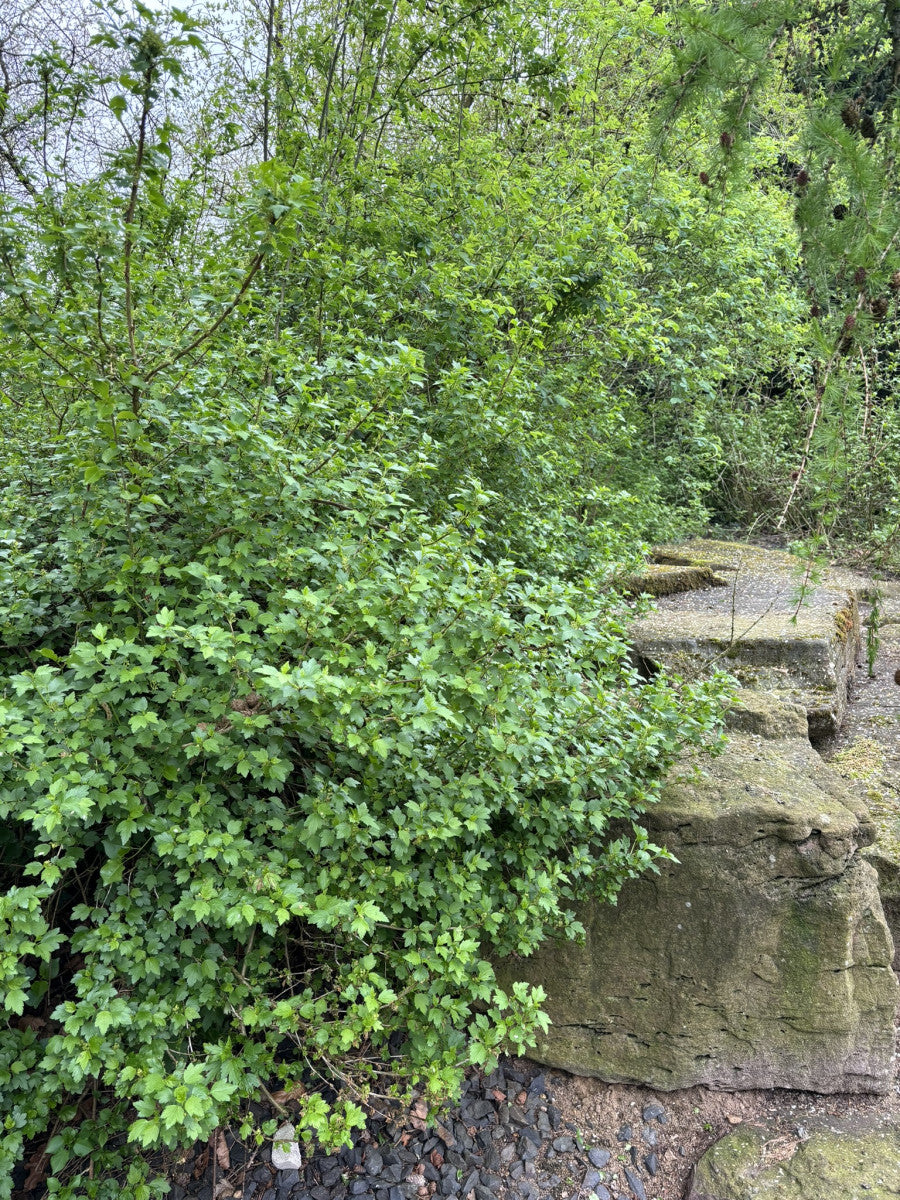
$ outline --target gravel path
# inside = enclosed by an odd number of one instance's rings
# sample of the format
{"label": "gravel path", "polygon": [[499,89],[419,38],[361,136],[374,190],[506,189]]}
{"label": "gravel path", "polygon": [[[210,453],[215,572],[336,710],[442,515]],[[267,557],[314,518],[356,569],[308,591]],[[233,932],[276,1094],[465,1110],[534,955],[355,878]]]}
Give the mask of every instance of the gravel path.
{"label": "gravel path", "polygon": [[886,1097],[828,1096],[786,1091],[715,1092],[701,1087],[665,1094],[547,1071],[527,1060],[506,1058],[492,1075],[473,1074],[466,1083],[460,1104],[439,1114],[436,1124],[425,1128],[421,1103],[390,1118],[373,1116],[352,1147],[333,1155],[306,1155],[301,1169],[275,1170],[268,1147],[251,1152],[225,1133],[230,1165],[224,1171],[207,1148],[174,1171],[170,1200],[391,1200],[429,1200],[431,1196],[473,1200],[682,1200],[691,1168],[706,1148],[740,1122],[773,1122],[786,1148],[803,1138],[805,1124],[813,1115],[854,1116],[883,1115],[900,1121],[900,1097],[895,1093]]}

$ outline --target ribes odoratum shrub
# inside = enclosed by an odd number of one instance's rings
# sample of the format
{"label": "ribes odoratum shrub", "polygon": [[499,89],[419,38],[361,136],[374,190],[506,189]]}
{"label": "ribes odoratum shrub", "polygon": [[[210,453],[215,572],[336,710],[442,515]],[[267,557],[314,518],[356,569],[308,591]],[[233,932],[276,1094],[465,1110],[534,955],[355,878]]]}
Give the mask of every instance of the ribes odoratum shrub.
{"label": "ribes odoratum shrub", "polygon": [[396,1079],[425,1079],[434,1095],[451,1091],[465,1064],[488,1062],[501,1046],[528,1046],[542,1021],[540,990],[496,986],[489,956],[529,952],[550,932],[578,933],[570,902],[580,894],[612,899],[624,879],[651,866],[658,853],[634,821],[682,743],[715,729],[714,692],[639,681],[630,666],[617,602],[591,588],[527,575],[479,554],[477,494],[457,497],[456,517],[436,526],[412,508],[403,496],[403,477],[428,463],[401,460],[354,437],[335,437],[327,401],[251,405],[225,393],[224,377],[204,395],[151,403],[105,445],[87,417],[57,440],[36,419],[31,441],[22,425],[13,464],[17,475],[3,493],[2,636],[6,667],[0,700],[0,813],[5,893],[0,901],[0,972],[5,1020],[0,1030],[0,1196],[24,1147],[45,1145],[59,1196],[149,1195],[138,1148],[178,1147],[232,1118],[241,1099],[298,1080],[306,1067],[348,1086],[337,1102],[318,1091],[308,1072],[297,1121],[337,1143],[362,1118],[358,1101]]}

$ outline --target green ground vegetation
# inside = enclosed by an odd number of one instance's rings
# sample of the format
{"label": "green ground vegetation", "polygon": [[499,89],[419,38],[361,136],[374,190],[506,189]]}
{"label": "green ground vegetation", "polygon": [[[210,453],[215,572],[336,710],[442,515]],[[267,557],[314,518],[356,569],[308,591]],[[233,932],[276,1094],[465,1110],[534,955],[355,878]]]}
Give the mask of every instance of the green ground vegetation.
{"label": "green ground vegetation", "polygon": [[[785,527],[795,536],[853,544],[889,564],[900,529],[894,483],[900,437],[890,383],[895,362],[890,88],[875,138],[837,114],[845,158],[822,171],[844,188],[853,250],[799,205],[813,153],[799,110],[824,111],[843,17],[764,42],[747,104],[735,106],[726,66],[700,71],[707,16],[638,2],[435,4],[421,0],[157,9],[111,0],[82,11],[41,0],[6,6],[0,20],[0,396],[4,432],[0,464],[0,946],[0,1197],[22,1159],[60,1198],[152,1195],[154,1154],[205,1137],[262,1090],[303,1084],[297,1119],[305,1134],[339,1144],[371,1098],[418,1080],[436,1100],[503,1048],[526,1048],[543,1021],[538,989],[497,986],[487,953],[527,953],[549,934],[579,935],[573,902],[590,894],[605,899],[660,857],[639,823],[680,747],[717,740],[723,683],[639,677],[629,657],[629,587],[648,543],[727,521]],[[805,92],[787,67],[799,53],[817,64]],[[738,55],[748,36],[745,12],[730,31]]]}

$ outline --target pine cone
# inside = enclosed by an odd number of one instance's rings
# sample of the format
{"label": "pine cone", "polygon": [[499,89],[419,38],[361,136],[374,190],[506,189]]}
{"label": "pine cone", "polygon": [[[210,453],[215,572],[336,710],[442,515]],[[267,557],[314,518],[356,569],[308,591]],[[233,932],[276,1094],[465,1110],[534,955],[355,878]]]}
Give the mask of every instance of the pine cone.
{"label": "pine cone", "polygon": [[810,317],[814,319],[820,317],[822,311],[818,303],[812,303],[810,310]]}
{"label": "pine cone", "polygon": [[882,295],[875,298],[871,303],[871,311],[874,319],[879,320],[883,320],[887,315],[890,302],[887,296]]}
{"label": "pine cone", "polygon": [[734,134],[729,131],[723,131],[720,136],[720,144],[726,151],[730,150],[734,143]]}
{"label": "pine cone", "polygon": [[900,270],[895,270],[891,277],[888,285],[892,291],[900,290]]}
{"label": "pine cone", "polygon": [[867,276],[867,270],[863,267],[857,267],[853,275],[854,284],[858,287],[862,287],[865,283]]}
{"label": "pine cone", "polygon": [[862,118],[860,125],[860,131],[865,138],[874,141],[877,137],[877,128],[874,120],[871,115],[867,113]]}
{"label": "pine cone", "polygon": [[841,221],[849,214],[849,209],[847,205],[839,202],[833,209],[833,216],[835,220]]}
{"label": "pine cone", "polygon": [[700,171],[698,177],[700,182],[705,186],[709,185],[710,179],[708,173],[704,171]]}
{"label": "pine cone", "polygon": [[843,330],[844,334],[850,334],[853,330],[856,324],[856,316],[853,314],[848,314],[845,318],[843,325]]}
{"label": "pine cone", "polygon": [[801,169],[795,176],[795,180],[798,187],[805,187],[809,182],[809,174],[805,169]]}
{"label": "pine cone", "polygon": [[859,105],[854,100],[848,100],[841,109],[841,120],[848,129],[852,130],[859,126],[861,117]]}

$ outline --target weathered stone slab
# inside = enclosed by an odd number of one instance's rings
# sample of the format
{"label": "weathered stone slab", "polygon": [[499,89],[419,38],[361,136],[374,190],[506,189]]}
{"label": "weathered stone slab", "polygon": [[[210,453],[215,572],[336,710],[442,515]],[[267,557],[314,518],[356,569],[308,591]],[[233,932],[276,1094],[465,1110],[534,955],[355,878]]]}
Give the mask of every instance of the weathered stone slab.
{"label": "weathered stone slab", "polygon": [[542,1062],[614,1082],[636,1082],[667,1090],[702,1084],[722,1088],[789,1087],[824,1092],[880,1092],[890,1087],[897,981],[891,970],[893,948],[876,887],[876,873],[857,852],[875,836],[864,805],[808,744],[804,710],[761,694],[744,692],[732,713],[729,744],[721,757],[675,773],[644,820],[652,839],[667,846],[680,860],[625,886],[616,908],[588,903],[580,914],[586,930],[585,945],[549,942],[529,960],[505,961],[497,967],[502,980],[524,979],[545,986],[552,1026],[533,1054]]}
{"label": "weathered stone slab", "polygon": [[900,1130],[894,1122],[875,1119],[829,1120],[815,1118],[808,1123],[801,1137],[792,1138],[779,1133],[772,1127],[740,1126],[713,1145],[697,1163],[685,1200],[886,1200],[900,1196]]}
{"label": "weathered stone slab", "polygon": [[744,687],[766,690],[807,709],[810,737],[817,741],[836,734],[847,710],[849,688],[860,645],[858,599],[870,585],[868,580],[844,571],[828,571],[818,578],[800,560],[786,552],[724,542],[700,540],[676,547],[661,547],[654,557],[666,569],[706,568],[728,584],[660,596],[657,610],[636,623],[634,634],[637,653],[648,664],[665,664],[681,671],[716,665],[733,673]]}

